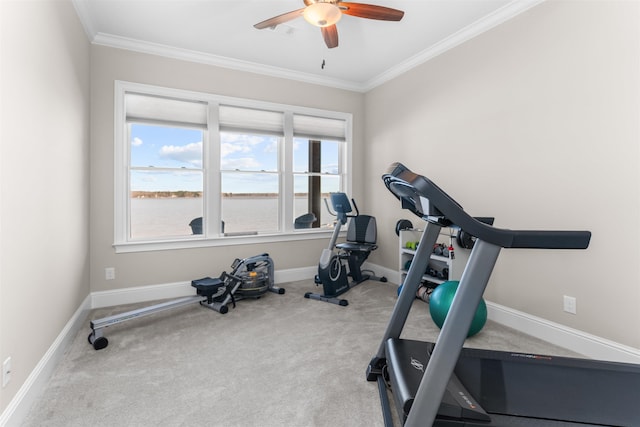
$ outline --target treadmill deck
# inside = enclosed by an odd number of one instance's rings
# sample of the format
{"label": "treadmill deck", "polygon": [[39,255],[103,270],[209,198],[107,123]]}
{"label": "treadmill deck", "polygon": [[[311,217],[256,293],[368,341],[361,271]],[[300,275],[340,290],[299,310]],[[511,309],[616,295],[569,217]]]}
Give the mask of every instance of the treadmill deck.
{"label": "treadmill deck", "polygon": [[[556,426],[640,426],[640,366],[629,364],[529,354],[463,348],[439,409],[435,426],[531,426],[535,425]],[[400,339],[390,339],[385,343],[390,381],[400,418],[405,421],[434,347],[435,343]]]}

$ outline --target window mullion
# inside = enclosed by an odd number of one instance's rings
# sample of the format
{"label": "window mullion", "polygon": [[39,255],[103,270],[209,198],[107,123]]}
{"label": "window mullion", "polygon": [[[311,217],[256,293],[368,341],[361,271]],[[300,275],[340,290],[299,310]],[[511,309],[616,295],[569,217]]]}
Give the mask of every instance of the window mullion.
{"label": "window mullion", "polygon": [[128,240],[129,222],[130,224],[129,213],[128,195],[129,187],[129,162],[128,141],[130,133],[130,126],[128,126],[125,119],[124,90],[120,88],[120,84],[116,81],[116,88],[114,95],[115,109],[114,131],[116,143],[114,149],[114,161],[116,172],[114,178],[114,186],[116,190],[114,196],[114,242],[124,242]]}
{"label": "window mullion", "polygon": [[209,102],[208,115],[208,130],[205,137],[207,141],[204,148],[205,152],[205,180],[204,184],[205,194],[205,237],[221,236],[221,147],[221,143],[219,117],[219,103],[215,102]]}
{"label": "window mullion", "polygon": [[352,165],[352,123],[349,119],[345,124],[345,141],[340,144],[344,144],[339,151],[339,165],[340,169],[339,172],[341,181],[345,192],[348,194],[352,194],[352,181],[351,177]]}
{"label": "window mullion", "polygon": [[284,143],[280,151],[282,160],[280,164],[281,166],[280,174],[281,180],[281,215],[281,228],[286,232],[293,231],[295,194],[293,172],[293,116],[292,112],[288,111],[284,115]]}

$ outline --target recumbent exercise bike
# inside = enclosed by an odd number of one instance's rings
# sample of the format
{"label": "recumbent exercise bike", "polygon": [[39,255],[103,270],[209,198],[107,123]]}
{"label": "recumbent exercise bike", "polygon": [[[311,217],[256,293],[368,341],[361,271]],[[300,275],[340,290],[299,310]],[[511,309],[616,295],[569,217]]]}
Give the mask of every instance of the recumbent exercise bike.
{"label": "recumbent exercise bike", "polygon": [[[352,208],[348,198],[344,192],[329,193],[334,212],[329,208],[326,198],[325,203],[329,212],[337,218],[332,236],[328,247],[322,252],[315,281],[316,285],[322,285],[324,294],[308,292],[303,296],[308,298],[344,306],[348,306],[348,301],[337,297],[359,284],[369,279],[386,282],[388,278],[375,276],[371,271],[361,269],[362,265],[373,250],[377,249],[377,230],[375,217],[367,215],[361,215],[354,200],[350,199],[357,214],[351,215]],[[347,231],[346,242],[336,244],[341,228],[349,219],[349,223]],[[348,265],[348,272],[344,264],[345,259]],[[338,252],[334,252],[334,248],[338,248]]]}

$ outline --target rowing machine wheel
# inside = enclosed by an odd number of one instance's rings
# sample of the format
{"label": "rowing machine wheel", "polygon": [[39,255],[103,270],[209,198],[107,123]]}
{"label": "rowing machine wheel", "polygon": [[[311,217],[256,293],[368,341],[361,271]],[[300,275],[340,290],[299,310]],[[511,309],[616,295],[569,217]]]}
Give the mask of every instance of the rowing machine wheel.
{"label": "rowing machine wheel", "polygon": [[93,332],[89,334],[88,339],[89,343],[93,346],[95,350],[100,350],[106,348],[108,345],[108,339],[104,337],[98,337],[96,340],[94,333],[95,332]]}
{"label": "rowing machine wheel", "polygon": [[344,299],[343,299],[339,301],[339,305],[342,306],[347,306],[348,304],[348,300]]}

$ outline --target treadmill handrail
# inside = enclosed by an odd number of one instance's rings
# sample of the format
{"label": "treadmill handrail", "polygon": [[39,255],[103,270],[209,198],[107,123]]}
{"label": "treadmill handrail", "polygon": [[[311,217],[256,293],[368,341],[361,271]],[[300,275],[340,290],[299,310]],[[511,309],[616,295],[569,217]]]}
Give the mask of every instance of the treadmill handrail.
{"label": "treadmill handrail", "polygon": [[592,233],[588,231],[553,231],[513,230],[497,228],[487,224],[467,214],[460,205],[428,178],[414,173],[401,163],[396,162],[391,165],[387,172],[382,178],[386,186],[402,203],[403,208],[408,209],[424,220],[446,226],[455,225],[476,238],[504,248],[566,249],[587,249]]}

